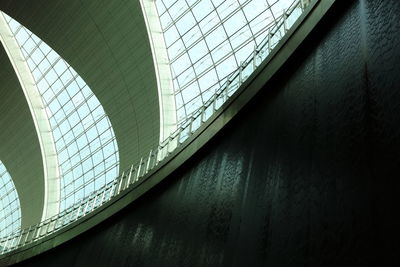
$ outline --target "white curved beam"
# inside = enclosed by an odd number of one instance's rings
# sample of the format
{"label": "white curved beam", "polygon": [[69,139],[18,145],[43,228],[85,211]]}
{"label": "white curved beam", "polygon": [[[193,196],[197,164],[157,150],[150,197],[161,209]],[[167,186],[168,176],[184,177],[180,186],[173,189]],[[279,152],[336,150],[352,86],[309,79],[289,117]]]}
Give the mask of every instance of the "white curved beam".
{"label": "white curved beam", "polygon": [[177,126],[176,108],[175,99],[173,88],[171,71],[163,34],[154,0],[140,0],[140,2],[148,34],[152,52],[157,82],[160,112],[160,142],[164,141],[170,134],[176,130]]}
{"label": "white curved beam", "polygon": [[2,12],[0,10],[0,39],[11,62],[19,81],[29,106],[38,136],[43,162],[45,192],[44,197],[44,205],[42,215],[42,221],[54,215],[58,214],[59,210],[60,188],[60,174],[57,154],[54,140],[48,117],[45,108],[43,101],[29,67],[23,55],[20,47],[9,27]]}

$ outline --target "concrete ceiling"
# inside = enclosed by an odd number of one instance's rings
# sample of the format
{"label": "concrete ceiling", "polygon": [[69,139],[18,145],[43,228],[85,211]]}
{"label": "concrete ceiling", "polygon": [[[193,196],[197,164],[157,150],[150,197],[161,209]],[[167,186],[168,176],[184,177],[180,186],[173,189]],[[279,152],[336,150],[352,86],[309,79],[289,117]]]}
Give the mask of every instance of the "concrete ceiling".
{"label": "concrete ceiling", "polygon": [[[145,155],[158,144],[160,124],[157,86],[150,46],[141,8],[138,0],[121,0],[117,1],[101,0],[0,0],[0,9],[21,23],[49,45],[71,65],[87,83],[101,103],[110,119],[116,136],[120,154],[120,168],[121,172]],[[28,106],[8,58],[2,48],[0,58],[0,73],[1,77],[0,90],[0,125],[1,131],[0,158],[4,163],[14,179],[21,202],[26,194],[37,199],[33,205],[43,205],[43,199],[39,199],[43,191],[43,169],[38,140]],[[10,128],[10,120],[15,120],[15,116],[19,119],[14,126]],[[23,112],[16,114],[16,107],[24,106]],[[26,203],[21,204],[23,217]],[[24,129],[20,136],[14,132]],[[21,136],[28,131],[30,136]],[[32,221],[37,221],[41,214]],[[37,208],[33,211],[38,214]]]}

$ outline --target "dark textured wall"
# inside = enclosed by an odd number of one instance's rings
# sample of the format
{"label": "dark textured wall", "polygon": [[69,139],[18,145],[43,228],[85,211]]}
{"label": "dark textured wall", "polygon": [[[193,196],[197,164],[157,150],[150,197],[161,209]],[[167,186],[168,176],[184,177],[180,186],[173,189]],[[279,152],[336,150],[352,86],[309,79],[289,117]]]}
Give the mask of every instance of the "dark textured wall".
{"label": "dark textured wall", "polygon": [[122,212],[81,236],[49,252],[27,261],[26,265],[39,266],[265,266],[393,266],[399,254],[397,229],[399,222],[397,218],[399,188],[396,183],[400,169],[400,48],[400,1],[361,0],[357,1],[340,1],[294,56],[246,109],[204,149],[171,177]]}
{"label": "dark textured wall", "polygon": [[[41,153],[39,140],[28,103],[12,65],[1,43],[0,44],[0,79],[0,158],[13,180],[21,205],[21,225],[24,229],[36,223],[40,222],[44,200],[43,162]],[[0,210],[4,206],[0,204]]]}

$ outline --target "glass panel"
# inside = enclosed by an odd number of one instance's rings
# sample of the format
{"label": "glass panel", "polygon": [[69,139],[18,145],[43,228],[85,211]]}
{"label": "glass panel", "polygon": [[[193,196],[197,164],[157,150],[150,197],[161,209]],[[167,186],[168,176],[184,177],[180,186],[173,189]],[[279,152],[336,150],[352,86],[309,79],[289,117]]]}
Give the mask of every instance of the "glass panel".
{"label": "glass panel", "polygon": [[21,225],[21,212],[19,199],[13,181],[4,164],[0,160],[0,238],[8,235],[20,229]]}

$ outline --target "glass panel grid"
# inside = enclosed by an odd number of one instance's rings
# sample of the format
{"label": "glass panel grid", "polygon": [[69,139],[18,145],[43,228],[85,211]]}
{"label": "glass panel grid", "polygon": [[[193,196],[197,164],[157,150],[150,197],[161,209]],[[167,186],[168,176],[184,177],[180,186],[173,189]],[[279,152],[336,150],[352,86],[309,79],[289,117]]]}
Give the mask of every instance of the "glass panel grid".
{"label": "glass panel grid", "polygon": [[8,235],[19,230],[21,226],[21,212],[19,199],[14,184],[10,175],[7,171],[1,160],[0,163],[0,238]]}
{"label": "glass panel grid", "polygon": [[216,89],[222,87],[231,74],[237,70],[246,59],[258,47],[268,34],[268,30],[287,9],[293,4],[294,0],[267,0],[263,1],[253,0],[199,0],[195,1],[183,0],[157,0],[156,5],[160,18],[170,62],[176,100],[178,123],[180,124],[192,114],[202,107]]}
{"label": "glass panel grid", "polygon": [[33,76],[43,100],[55,143],[61,174],[61,189],[60,212],[89,195],[96,190],[118,176],[119,168],[119,157],[116,139],[111,124],[101,104],[87,85],[68,63],[64,60],[52,49],[35,35],[10,17],[5,15],[7,21],[19,45]]}

